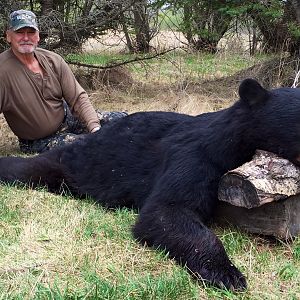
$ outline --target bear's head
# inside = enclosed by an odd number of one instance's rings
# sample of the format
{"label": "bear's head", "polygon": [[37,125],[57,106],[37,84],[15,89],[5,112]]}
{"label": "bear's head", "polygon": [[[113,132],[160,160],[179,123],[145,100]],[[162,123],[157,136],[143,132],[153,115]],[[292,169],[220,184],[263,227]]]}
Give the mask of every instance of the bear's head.
{"label": "bear's head", "polygon": [[240,102],[247,109],[249,126],[247,132],[247,137],[254,146],[258,149],[269,151],[288,159],[294,163],[300,166],[300,89],[296,88],[280,88],[271,90],[267,90],[260,85],[255,79],[246,79],[241,84],[239,88]]}

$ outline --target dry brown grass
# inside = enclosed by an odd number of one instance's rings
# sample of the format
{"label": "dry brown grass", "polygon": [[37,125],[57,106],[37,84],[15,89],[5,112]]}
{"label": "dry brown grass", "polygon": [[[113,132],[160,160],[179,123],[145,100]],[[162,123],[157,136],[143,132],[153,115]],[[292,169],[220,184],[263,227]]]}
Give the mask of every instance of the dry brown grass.
{"label": "dry brown grass", "polygon": [[195,115],[209,111],[214,111],[225,107],[231,104],[238,97],[236,91],[238,86],[238,82],[233,83],[229,87],[225,82],[211,81],[204,81],[196,83],[185,79],[174,83],[162,83],[150,80],[146,82],[135,80],[131,84],[117,86],[113,85],[107,85],[99,84],[97,90],[90,91],[90,97],[95,107],[105,110],[124,110],[130,113],[141,111],[170,111]]}

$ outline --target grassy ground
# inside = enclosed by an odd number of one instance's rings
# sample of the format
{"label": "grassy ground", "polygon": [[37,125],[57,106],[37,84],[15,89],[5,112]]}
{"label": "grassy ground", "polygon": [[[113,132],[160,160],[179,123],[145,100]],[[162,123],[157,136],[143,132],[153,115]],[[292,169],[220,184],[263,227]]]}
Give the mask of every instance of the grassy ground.
{"label": "grassy ground", "polygon": [[[34,190],[0,185],[0,299],[160,299],[271,299],[300,299],[300,238],[290,243],[247,234],[234,228],[222,228],[215,226],[214,230],[223,242],[228,253],[234,262],[247,276],[249,287],[245,293],[234,293],[209,287],[192,279],[185,270],[167,258],[165,253],[144,247],[136,243],[131,236],[130,229],[136,218],[137,212],[125,209],[114,210],[105,210],[94,203],[92,199],[80,200],[64,195],[53,195],[42,189]],[[141,110],[170,110],[195,114],[209,110],[215,110],[228,105],[236,98],[237,80],[224,78],[263,59],[221,54],[214,56],[189,55],[181,53],[171,54],[158,60],[145,63],[136,63],[121,72],[120,82],[103,86],[99,81],[99,90],[90,91],[91,98],[96,106],[103,109],[127,110],[131,112]],[[2,119],[0,123],[1,141],[1,155],[18,154],[17,142]],[[93,56],[94,64],[99,61]],[[107,58],[101,56],[101,63]]]}

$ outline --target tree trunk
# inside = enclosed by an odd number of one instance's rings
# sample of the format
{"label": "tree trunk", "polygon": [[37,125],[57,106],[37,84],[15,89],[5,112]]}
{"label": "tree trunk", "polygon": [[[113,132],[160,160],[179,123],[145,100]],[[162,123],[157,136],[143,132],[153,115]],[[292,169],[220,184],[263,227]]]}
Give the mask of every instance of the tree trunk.
{"label": "tree trunk", "polygon": [[82,17],[84,17],[88,16],[88,15],[92,8],[93,4],[94,1],[92,0],[85,0],[82,12]]}
{"label": "tree trunk", "polygon": [[141,1],[136,1],[133,5],[134,25],[136,37],[137,51],[140,52],[148,53],[150,50],[150,32],[149,19],[147,13],[147,0],[139,0]]}
{"label": "tree trunk", "polygon": [[54,4],[53,0],[43,0],[39,1],[41,2],[41,14],[44,16],[50,13],[54,8]]}
{"label": "tree trunk", "polygon": [[300,13],[299,9],[300,3],[299,5],[298,1],[287,0],[284,5],[284,10],[282,18],[277,18],[276,22],[271,18],[255,10],[252,11],[251,15],[254,21],[257,25],[264,37],[264,43],[266,51],[273,52],[277,52],[288,51],[292,55],[299,54],[300,38],[299,40],[298,34],[294,35],[291,30],[291,25],[300,27],[299,18]]}
{"label": "tree trunk", "polygon": [[129,33],[124,12],[121,12],[120,18],[120,22],[122,26],[123,31],[125,36],[126,42],[127,47],[130,53],[134,53],[134,47]]}
{"label": "tree trunk", "polygon": [[192,48],[199,51],[203,51],[213,53],[217,52],[217,47],[219,40],[223,37],[224,33],[228,30],[230,22],[232,18],[228,15],[221,12],[211,3],[206,6],[202,2],[192,1],[190,3],[186,2],[183,6],[183,15],[182,30],[189,43]]}
{"label": "tree trunk", "polygon": [[291,3],[293,7],[294,12],[296,17],[297,22],[300,26],[300,1],[298,0],[292,0]]}

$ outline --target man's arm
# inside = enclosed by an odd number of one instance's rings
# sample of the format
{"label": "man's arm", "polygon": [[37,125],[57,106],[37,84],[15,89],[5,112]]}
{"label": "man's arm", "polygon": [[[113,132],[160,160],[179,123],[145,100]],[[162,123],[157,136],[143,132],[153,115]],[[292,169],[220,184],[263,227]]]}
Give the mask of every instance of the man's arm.
{"label": "man's arm", "polygon": [[90,101],[87,93],[81,86],[76,79],[72,71],[65,61],[61,57],[61,83],[63,94],[64,99],[68,104],[70,108],[72,113],[82,121],[87,127],[90,132],[94,132],[100,129],[100,123],[97,114]]}

